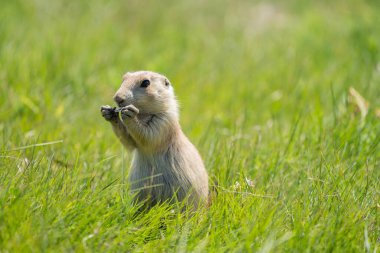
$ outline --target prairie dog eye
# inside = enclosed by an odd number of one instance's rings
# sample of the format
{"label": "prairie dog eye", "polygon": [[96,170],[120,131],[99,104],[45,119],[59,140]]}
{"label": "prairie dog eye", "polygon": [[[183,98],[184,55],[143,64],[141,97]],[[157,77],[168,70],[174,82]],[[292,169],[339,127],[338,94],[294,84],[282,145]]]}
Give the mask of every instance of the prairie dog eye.
{"label": "prairie dog eye", "polygon": [[149,86],[150,85],[150,81],[146,79],[142,81],[140,87],[145,88]]}

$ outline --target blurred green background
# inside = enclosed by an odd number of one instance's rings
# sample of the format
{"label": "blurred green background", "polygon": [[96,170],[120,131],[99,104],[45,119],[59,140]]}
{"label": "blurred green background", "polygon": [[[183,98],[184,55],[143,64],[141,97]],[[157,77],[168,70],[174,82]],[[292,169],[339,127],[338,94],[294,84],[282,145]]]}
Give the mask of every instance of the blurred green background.
{"label": "blurred green background", "polygon": [[[380,1],[197,1],[16,1],[1,0],[0,5],[0,167],[0,246],[5,252],[26,251],[212,251],[363,251],[372,252],[379,247],[380,234],[379,201],[380,184],[379,161],[379,120],[375,115],[380,105]],[[169,219],[166,230],[162,230],[159,219],[168,216],[167,210],[159,208],[144,218],[136,219],[127,214],[133,211],[129,195],[123,191],[121,165],[127,167],[132,155],[123,152],[109,125],[100,116],[100,105],[113,104],[112,97],[119,86],[124,72],[134,70],[149,70],[162,73],[171,80],[181,106],[181,124],[185,132],[199,149],[205,161],[210,177],[219,182],[219,195],[208,211],[191,218]],[[347,98],[349,87],[354,87],[370,103],[367,118],[361,119]],[[21,147],[53,141],[63,142],[39,147]],[[271,196],[263,198],[249,194]]]}

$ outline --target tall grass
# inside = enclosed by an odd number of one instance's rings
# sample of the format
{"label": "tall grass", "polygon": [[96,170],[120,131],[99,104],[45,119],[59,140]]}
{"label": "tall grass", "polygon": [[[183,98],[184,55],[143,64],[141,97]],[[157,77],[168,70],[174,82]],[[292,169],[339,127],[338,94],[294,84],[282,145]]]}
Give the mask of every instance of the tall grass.
{"label": "tall grass", "polygon": [[[380,107],[380,29],[380,5],[375,1],[336,1],[332,2],[290,1],[253,2],[249,1],[116,1],[16,1],[1,2],[0,16],[0,250],[6,252],[46,251],[51,252],[113,251],[236,252],[303,252],[307,251],[374,252],[380,248],[380,122],[375,109]],[[193,215],[175,212],[171,206],[157,206],[148,213],[136,216],[137,207],[132,204],[123,176],[123,163],[127,173],[131,155],[124,151],[99,112],[101,104],[112,104],[112,95],[120,84],[122,73],[141,69],[163,72],[172,81],[181,106],[181,125],[203,156],[210,178],[218,182],[218,193],[210,207]],[[368,116],[361,118],[347,98],[351,85],[370,102]]]}

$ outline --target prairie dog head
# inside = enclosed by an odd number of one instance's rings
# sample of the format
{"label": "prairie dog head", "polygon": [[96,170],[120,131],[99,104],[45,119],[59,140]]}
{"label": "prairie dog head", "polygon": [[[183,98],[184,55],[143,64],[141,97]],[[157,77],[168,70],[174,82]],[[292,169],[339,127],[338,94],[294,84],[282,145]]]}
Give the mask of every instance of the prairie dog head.
{"label": "prairie dog head", "polygon": [[139,71],[135,72],[127,72],[123,77],[123,81],[120,87],[114,96],[114,100],[120,108],[131,104],[138,108],[141,114],[149,114],[168,113],[178,118],[178,108],[173,88],[166,77],[158,73],[147,71]]}

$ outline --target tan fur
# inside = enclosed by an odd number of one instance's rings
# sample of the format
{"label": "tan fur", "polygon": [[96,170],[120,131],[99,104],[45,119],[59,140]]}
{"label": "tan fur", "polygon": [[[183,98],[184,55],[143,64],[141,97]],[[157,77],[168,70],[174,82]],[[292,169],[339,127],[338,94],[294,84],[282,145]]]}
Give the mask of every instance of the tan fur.
{"label": "tan fur", "polygon": [[[120,113],[116,113],[111,106],[102,106],[101,111],[104,118],[110,122],[116,135],[124,146],[133,152],[133,159],[129,176],[129,181],[132,192],[136,194],[136,201],[145,201],[149,208],[157,203],[176,200],[181,201],[185,200],[195,208],[201,202],[206,202],[208,195],[208,176],[201,158],[197,150],[184,134],[180,127],[178,115],[178,108],[173,89],[167,78],[157,73],[146,71],[139,71],[125,74],[121,86],[113,97],[122,109]],[[145,88],[141,87],[142,80],[150,80],[150,85]]]}

